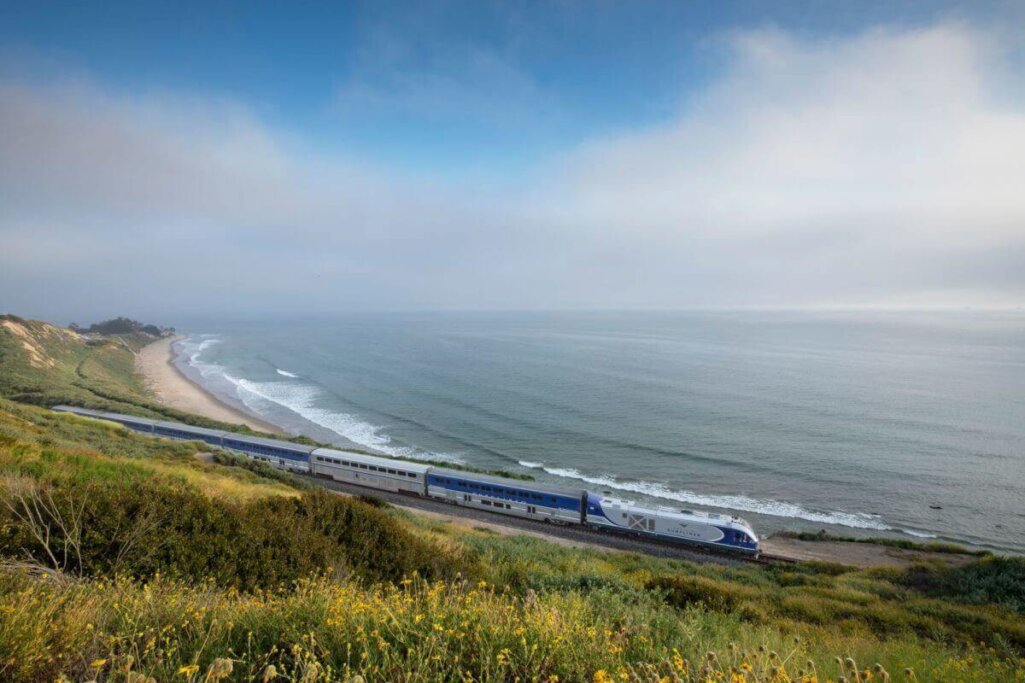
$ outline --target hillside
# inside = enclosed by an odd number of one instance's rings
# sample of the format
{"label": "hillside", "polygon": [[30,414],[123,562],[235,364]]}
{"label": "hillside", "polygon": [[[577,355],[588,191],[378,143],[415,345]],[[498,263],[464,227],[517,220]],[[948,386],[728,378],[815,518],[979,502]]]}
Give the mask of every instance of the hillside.
{"label": "hillside", "polygon": [[39,406],[58,401],[161,414],[131,371],[131,351],[114,342],[88,343],[59,328],[5,318],[0,343],[0,481],[0,680],[193,681],[223,680],[340,681],[869,681],[1025,681],[1025,562],[992,556],[955,568],[938,565],[862,570],[823,564],[730,568],[559,546],[535,538],[499,536],[482,528],[413,516],[375,503],[332,495],[238,457],[198,458],[209,446],[151,439],[106,422],[50,412]]}
{"label": "hillside", "polygon": [[228,424],[159,405],[136,372],[134,358],[138,350],[159,338],[140,329],[128,334],[105,335],[93,333],[85,335],[44,322],[27,320],[11,315],[0,315],[0,396],[20,402],[49,407],[59,404],[66,404],[184,422],[195,425],[249,433],[254,431],[245,426]]}

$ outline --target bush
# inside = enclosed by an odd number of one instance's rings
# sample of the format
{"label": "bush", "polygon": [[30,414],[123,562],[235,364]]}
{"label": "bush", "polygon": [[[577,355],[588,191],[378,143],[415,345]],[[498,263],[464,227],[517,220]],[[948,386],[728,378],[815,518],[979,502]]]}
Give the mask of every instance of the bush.
{"label": "bush", "polygon": [[679,608],[701,606],[719,611],[733,611],[739,607],[744,598],[748,596],[744,587],[699,576],[680,574],[653,578],[647,582],[646,588],[663,591],[667,603]]}
{"label": "bush", "polygon": [[915,565],[896,577],[899,582],[929,596],[949,598],[972,604],[995,603],[1014,610],[1019,613],[1025,613],[1025,557],[989,557],[958,567]]}
{"label": "bush", "polygon": [[85,483],[64,482],[59,487],[23,479],[9,479],[2,494],[6,505],[0,506],[0,555],[24,558],[77,575],[150,577],[158,573],[179,578],[209,578],[219,585],[246,590],[268,587],[326,571],[372,580],[396,580],[408,575],[441,578],[472,570],[459,555],[413,535],[389,514],[360,502],[316,490],[298,498],[273,497],[241,503],[210,498],[191,490],[162,483],[92,480]]}

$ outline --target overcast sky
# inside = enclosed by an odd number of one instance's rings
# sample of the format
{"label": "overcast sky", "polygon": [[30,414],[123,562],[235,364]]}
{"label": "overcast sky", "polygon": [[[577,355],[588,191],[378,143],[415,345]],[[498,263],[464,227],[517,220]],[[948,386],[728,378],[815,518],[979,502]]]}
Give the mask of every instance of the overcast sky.
{"label": "overcast sky", "polygon": [[190,11],[133,4],[103,11],[91,3],[40,3],[5,3],[0,10],[0,311],[80,323],[122,313],[159,321],[188,315],[318,313],[348,310],[807,307],[1020,307],[1025,301],[1025,18],[1017,3],[552,3],[347,6],[219,4]]}

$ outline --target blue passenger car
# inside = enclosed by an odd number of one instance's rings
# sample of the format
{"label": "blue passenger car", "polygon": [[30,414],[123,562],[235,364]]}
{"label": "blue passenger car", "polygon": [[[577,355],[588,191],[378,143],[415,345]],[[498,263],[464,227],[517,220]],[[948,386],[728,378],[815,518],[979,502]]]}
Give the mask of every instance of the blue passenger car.
{"label": "blue passenger car", "polygon": [[200,441],[216,446],[221,446],[225,432],[180,423],[159,421],[153,424],[153,433],[159,436],[181,440]]}
{"label": "blue passenger car", "polygon": [[427,474],[427,492],[430,497],[441,499],[459,505],[533,519],[563,523],[583,523],[585,491],[555,487],[533,482],[522,481],[444,468],[433,467]]}
{"label": "blue passenger car", "polygon": [[150,434],[154,432],[154,426],[157,421],[151,419],[96,410],[73,406],[59,405],[52,408],[54,411],[109,421],[118,423],[136,431]]}
{"label": "blue passenger car", "polygon": [[316,447],[264,438],[246,436],[225,432],[222,445],[226,449],[239,451],[280,468],[303,472],[310,472],[309,463],[310,454]]}

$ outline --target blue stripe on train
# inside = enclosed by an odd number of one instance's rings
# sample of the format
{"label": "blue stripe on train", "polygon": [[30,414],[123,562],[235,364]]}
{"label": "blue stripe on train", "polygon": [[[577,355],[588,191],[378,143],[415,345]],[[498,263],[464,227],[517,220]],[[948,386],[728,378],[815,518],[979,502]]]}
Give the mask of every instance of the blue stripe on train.
{"label": "blue stripe on train", "polygon": [[514,501],[529,505],[538,505],[551,508],[570,510],[576,512],[580,511],[580,498],[560,495],[545,491],[539,491],[518,485],[502,485],[487,481],[483,481],[467,478],[428,474],[428,485],[442,488],[464,494],[482,495],[491,498]]}
{"label": "blue stripe on train", "polygon": [[300,462],[307,462],[308,458],[305,453],[292,451],[247,443],[225,438],[223,444],[224,448],[250,453],[254,453],[270,457],[283,458]]}

